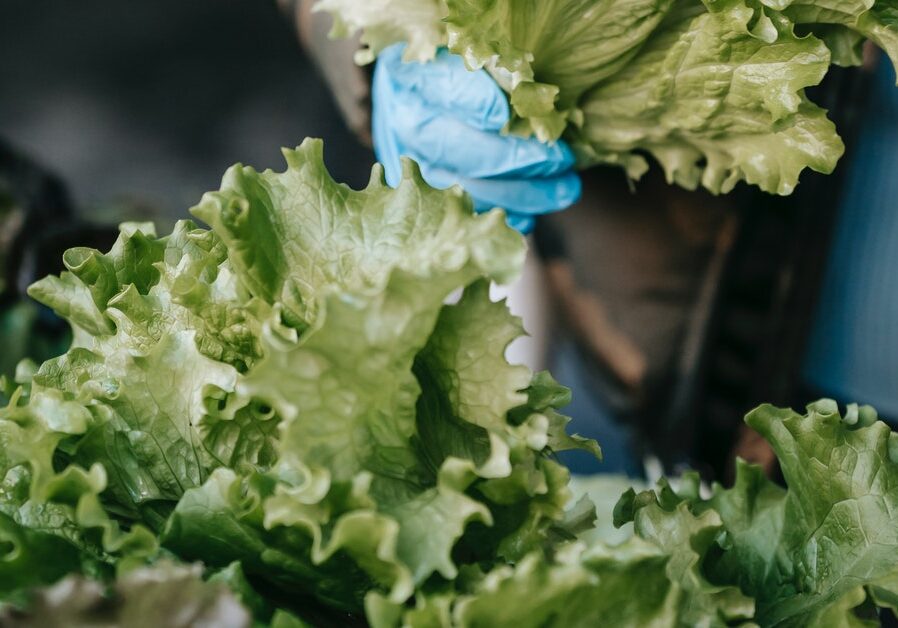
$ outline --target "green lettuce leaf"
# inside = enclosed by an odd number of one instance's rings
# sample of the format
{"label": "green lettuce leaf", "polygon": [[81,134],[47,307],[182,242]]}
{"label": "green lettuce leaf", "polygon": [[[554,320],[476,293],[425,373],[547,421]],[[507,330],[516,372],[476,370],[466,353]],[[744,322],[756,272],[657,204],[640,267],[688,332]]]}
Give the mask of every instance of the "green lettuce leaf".
{"label": "green lettuce leaf", "polygon": [[746,622],[753,610],[752,603],[733,588],[717,587],[704,581],[696,582],[678,573],[677,559],[651,543],[634,537],[625,543],[613,548],[600,544],[587,548],[579,544],[559,547],[552,559],[534,552],[514,565],[501,566],[487,573],[468,572],[456,583],[459,590],[418,596],[414,609],[408,610],[385,604],[373,608],[369,615],[372,625],[378,628],[402,625],[417,628],[448,626],[463,628],[488,625],[512,625],[526,628],[544,626],[565,626],[584,627],[610,625],[628,627],[694,625],[721,626],[752,625]]}
{"label": "green lettuce leaf", "polygon": [[356,0],[318,0],[314,10],[329,12],[335,17],[331,37],[348,37],[362,29],[361,42],[365,47],[357,55],[358,63],[371,63],[382,49],[394,43],[403,42],[409,43],[405,56],[407,60],[425,61],[434,57],[437,47],[445,43],[445,30],[441,21],[445,13],[445,0],[375,0],[364,2]]}
{"label": "green lettuce leaf", "polygon": [[500,0],[493,2],[478,0],[448,0],[447,24],[449,44],[452,51],[463,56],[471,68],[487,67],[509,93],[513,107],[521,121],[513,125],[515,131],[535,135],[546,142],[560,137],[569,122],[577,120],[580,99],[587,91],[628,66],[642,45],[657,28],[673,5],[673,0]]}
{"label": "green lettuce leaf", "polygon": [[776,36],[773,44],[760,39],[751,29],[752,12],[735,1],[726,6],[694,16],[690,12],[674,11],[665,27],[645,45],[632,64],[585,96],[583,104],[586,121],[575,142],[587,162],[620,163],[635,178],[647,169],[647,163],[636,151],[647,151],[660,162],[669,180],[691,189],[700,184],[715,193],[728,192],[742,179],[772,193],[791,194],[804,167],[831,173],[844,148],[826,114],[803,97],[802,88],[819,83],[829,64],[829,51],[818,39],[794,37],[791,24],[781,17],[770,22]]}
{"label": "green lettuce leaf", "polygon": [[763,406],[750,415],[746,421],[770,441],[778,455],[789,490],[783,500],[784,524],[778,551],[789,557],[791,563],[778,567],[779,577],[775,588],[771,588],[770,567],[752,576],[752,588],[758,588],[759,613],[773,621],[795,618],[848,594],[860,584],[878,580],[898,571],[898,530],[892,515],[898,495],[895,488],[898,477],[898,456],[894,453],[897,437],[885,423],[878,421],[872,408],[851,406],[843,419],[834,403],[823,401],[809,406],[806,416]]}
{"label": "green lettuce leaf", "polygon": [[412,163],[408,161],[401,185],[395,190],[384,184],[382,167],[376,165],[368,188],[358,192],[332,180],[322,164],[323,143],[308,141],[295,151],[283,151],[289,167],[284,173],[260,172],[237,165],[226,173],[220,191],[207,194],[191,212],[211,225],[228,248],[230,261],[243,284],[259,299],[284,305],[286,323],[301,329],[313,325],[324,300],[333,292],[380,293],[395,270],[404,270],[423,280],[429,273],[449,284],[462,285],[484,272],[503,282],[515,276],[524,253],[520,240],[502,227],[497,213],[478,220],[470,216],[470,202],[459,189],[440,191],[426,186]]}
{"label": "green lettuce leaf", "polygon": [[675,492],[665,484],[658,492],[629,493],[617,507],[621,520],[635,519],[637,534],[652,541],[659,524],[645,526],[640,522],[647,517],[676,529],[682,517],[713,517],[719,521],[717,541],[702,552],[701,575],[716,583],[736,586],[757,601],[756,622],[766,625],[863,625],[853,610],[864,602],[864,584],[870,587],[876,603],[889,605],[891,584],[898,572],[898,529],[893,518],[898,461],[894,453],[897,436],[867,407],[850,406],[844,419],[833,402],[823,401],[810,405],[805,415],[764,405],[747,416],[747,422],[769,441],[777,453],[788,488],[783,490],[766,479],[759,468],[740,462],[735,486],[728,490],[716,486],[712,498],[700,499],[697,489]]}
{"label": "green lettuce leaf", "polygon": [[[27,401],[22,399],[24,388],[14,394],[8,406],[0,411],[0,441],[3,445],[0,457],[0,515],[4,548],[0,598],[12,596],[26,586],[49,583],[69,571],[99,573],[116,564],[138,563],[155,554],[158,543],[152,533],[143,525],[124,526],[104,509],[99,496],[108,486],[106,473],[102,464],[94,464],[87,468],[72,465],[57,471],[56,465],[63,447],[86,431],[90,414],[81,405],[62,399],[62,394],[30,394]],[[50,551],[59,557],[56,565],[43,560]]]}
{"label": "green lettuce leaf", "polygon": [[[808,26],[810,31],[824,39],[830,46],[835,33],[842,33],[836,37],[844,39],[850,37],[846,32],[854,34],[852,39],[862,38],[868,39],[884,50],[893,63],[898,63],[898,5],[892,0],[832,0],[813,2],[806,0],[785,1],[781,0],[761,0],[765,6],[780,10],[796,24]],[[859,64],[858,55],[854,55],[853,64]]]}
{"label": "green lettuce leaf", "polygon": [[[208,415],[212,399],[234,389],[237,375],[258,357],[259,345],[255,335],[260,327],[254,302],[245,297],[230,270],[218,268],[226,261],[226,251],[218,240],[186,221],[179,223],[170,237],[156,239],[152,228],[145,225],[124,225],[118,242],[108,254],[86,249],[71,249],[66,255],[69,275],[91,298],[109,328],[93,329],[75,327],[73,346],[66,354],[45,363],[34,376],[28,411],[32,412],[48,403],[61,404],[80,424],[66,433],[79,435],[60,452],[68,461],[86,468],[101,463],[118,508],[136,519],[144,507],[176,502],[187,488],[200,485],[212,470],[224,462],[236,463]],[[51,291],[52,284],[41,283],[30,293],[54,308],[57,296],[64,301],[66,295]],[[258,440],[254,427],[249,425],[230,439],[229,448],[243,448],[247,439]]]}

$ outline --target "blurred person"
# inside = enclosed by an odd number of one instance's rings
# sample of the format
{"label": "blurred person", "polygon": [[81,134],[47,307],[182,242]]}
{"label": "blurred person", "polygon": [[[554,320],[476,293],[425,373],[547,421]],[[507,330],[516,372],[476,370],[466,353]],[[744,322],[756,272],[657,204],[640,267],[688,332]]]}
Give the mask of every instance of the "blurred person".
{"label": "blurred person", "polygon": [[622,171],[600,167],[578,176],[571,150],[563,141],[550,144],[500,133],[509,117],[508,98],[485,71],[469,72],[459,58],[443,50],[429,63],[403,63],[401,44],[383,51],[373,69],[353,65],[358,41],[329,41],[330,17],[311,12],[312,0],[281,3],[296,19],[300,38],[316,60],[348,122],[364,139],[371,139],[391,185],[398,181],[400,155],[416,159],[427,182],[442,188],[458,182],[472,196],[478,211],[497,206],[506,209],[510,225],[531,236],[532,251],[524,277],[508,290],[510,309],[523,318],[531,343],[513,346],[509,357],[536,369],[549,368],[561,382],[573,387],[573,403],[565,410],[573,419],[571,430],[598,439],[604,450],[604,463],[574,454],[564,460],[576,471],[643,475],[643,456],[663,450],[665,459],[687,458],[676,438],[676,425],[662,429],[664,414],[695,367],[723,259],[733,238],[734,212],[729,200],[672,188],[659,176],[647,177],[633,192]]}

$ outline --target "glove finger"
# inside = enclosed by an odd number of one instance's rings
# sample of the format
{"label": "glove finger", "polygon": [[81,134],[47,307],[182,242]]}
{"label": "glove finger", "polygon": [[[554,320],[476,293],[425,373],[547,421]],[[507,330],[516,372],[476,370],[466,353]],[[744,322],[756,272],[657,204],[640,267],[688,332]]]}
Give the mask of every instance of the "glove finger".
{"label": "glove finger", "polygon": [[412,94],[429,107],[441,110],[475,128],[496,131],[502,129],[510,118],[510,109],[507,96],[490,76],[483,70],[471,71],[467,69],[462,58],[443,49],[438,52],[434,60],[426,63],[401,61],[405,45],[398,44],[385,49],[378,58],[377,64],[390,78],[390,84],[396,96]]}
{"label": "glove finger", "polygon": [[473,197],[477,211],[482,211],[495,207],[504,208],[510,214],[533,216],[559,211],[568,208],[580,199],[582,192],[581,180],[576,173],[568,173],[551,177],[520,179],[479,179],[460,177],[448,171],[432,168],[425,166],[421,167],[423,176],[430,185],[443,188],[458,184]]}
{"label": "glove finger", "polygon": [[571,148],[563,141],[545,144],[533,138],[525,138],[476,129],[453,117],[445,115],[413,97],[394,101],[392,114],[393,128],[401,154],[409,156],[420,162],[470,178],[517,177],[546,177],[561,174],[573,168],[576,160]]}

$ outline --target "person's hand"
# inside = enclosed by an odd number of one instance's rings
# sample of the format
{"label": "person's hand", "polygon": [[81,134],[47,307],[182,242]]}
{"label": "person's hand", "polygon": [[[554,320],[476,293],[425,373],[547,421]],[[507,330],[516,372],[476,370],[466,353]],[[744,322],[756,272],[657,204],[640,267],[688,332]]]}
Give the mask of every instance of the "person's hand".
{"label": "person's hand", "polygon": [[373,139],[378,159],[384,166],[388,184],[396,186],[401,178],[400,156],[407,156],[418,162],[425,180],[431,185],[443,188],[458,184],[472,196],[478,212],[500,207],[506,210],[511,226],[526,234],[532,229],[537,216],[567,208],[580,198],[582,182],[573,170],[576,158],[563,140],[552,144],[500,133],[511,117],[507,96],[485,70],[470,72],[459,57],[441,49],[434,61],[423,63],[402,61],[403,45],[399,44],[384,50],[378,58],[373,81]]}

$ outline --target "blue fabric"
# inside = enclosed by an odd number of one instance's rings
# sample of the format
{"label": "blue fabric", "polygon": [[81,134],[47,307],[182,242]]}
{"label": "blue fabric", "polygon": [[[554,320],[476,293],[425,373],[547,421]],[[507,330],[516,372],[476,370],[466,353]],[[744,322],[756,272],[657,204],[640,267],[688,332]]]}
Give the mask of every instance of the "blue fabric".
{"label": "blue fabric", "polygon": [[383,51],[377,61],[372,88],[373,138],[378,160],[384,165],[386,180],[392,186],[398,185],[401,177],[400,157],[410,157],[417,162],[426,181],[435,187],[446,188],[459,183],[472,197],[479,212],[502,206],[507,211],[511,225],[524,233],[531,231],[537,216],[567,208],[581,197],[581,181],[573,169],[576,160],[569,146],[562,141],[546,144],[535,139],[501,134],[511,117],[507,96],[484,70],[469,71],[460,57],[441,49],[434,61],[426,63],[402,62],[404,45],[397,44]]}
{"label": "blue fabric", "polygon": [[594,378],[571,341],[559,341],[555,346],[556,350],[552,358],[551,371],[558,381],[571,388],[573,392],[572,403],[560,411],[572,418],[567,432],[598,440],[603,452],[603,460],[599,461],[584,451],[561,452],[558,457],[574,474],[594,474],[598,473],[624,475],[634,478],[641,478],[643,474],[642,462],[634,446],[635,432],[625,424],[616,419],[612,410],[597,392]]}
{"label": "blue fabric", "polygon": [[878,68],[868,113],[852,159],[847,163],[846,182],[831,256],[826,272],[820,303],[813,325],[804,367],[804,379],[811,389],[843,402],[870,403],[886,417],[898,420],[898,91],[892,64],[884,59]]}

